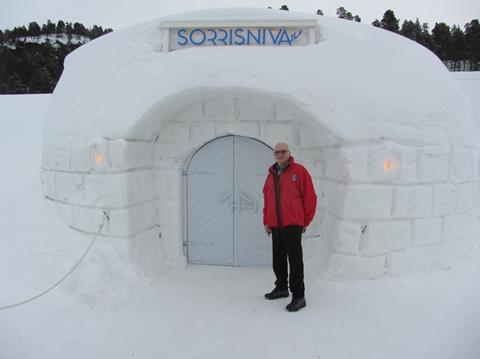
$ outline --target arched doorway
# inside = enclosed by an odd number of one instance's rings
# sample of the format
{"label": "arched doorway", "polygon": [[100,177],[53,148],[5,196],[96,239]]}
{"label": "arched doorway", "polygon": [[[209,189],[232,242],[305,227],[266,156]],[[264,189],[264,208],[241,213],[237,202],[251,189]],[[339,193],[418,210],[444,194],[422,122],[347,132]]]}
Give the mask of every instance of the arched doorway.
{"label": "arched doorway", "polygon": [[262,190],[268,167],[272,162],[271,148],[262,142],[252,138],[231,135],[218,138],[201,147],[192,157],[187,169],[187,250],[189,263],[237,266],[269,266],[271,262],[271,242],[264,232],[262,220],[263,198]]}

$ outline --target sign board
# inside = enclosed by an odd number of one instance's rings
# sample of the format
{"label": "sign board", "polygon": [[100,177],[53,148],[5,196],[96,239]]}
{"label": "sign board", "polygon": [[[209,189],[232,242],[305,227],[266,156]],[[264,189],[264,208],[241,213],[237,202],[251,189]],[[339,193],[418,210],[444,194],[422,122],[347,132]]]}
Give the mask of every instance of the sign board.
{"label": "sign board", "polygon": [[315,27],[316,23],[304,23],[295,24],[283,24],[279,23],[261,24],[256,23],[250,24],[246,23],[236,24],[232,23],[228,24],[220,24],[216,23],[212,24],[205,23],[193,24],[180,24],[176,23],[168,24],[163,24],[163,51],[167,52],[181,49],[199,47],[242,46],[251,46],[262,47],[266,46],[275,47],[284,47],[303,46],[315,43]]}

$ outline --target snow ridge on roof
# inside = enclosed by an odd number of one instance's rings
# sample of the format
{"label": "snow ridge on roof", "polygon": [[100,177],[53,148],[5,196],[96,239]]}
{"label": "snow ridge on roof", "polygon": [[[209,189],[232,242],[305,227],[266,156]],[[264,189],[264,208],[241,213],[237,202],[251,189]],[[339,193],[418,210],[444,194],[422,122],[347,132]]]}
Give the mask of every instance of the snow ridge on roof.
{"label": "snow ridge on roof", "polygon": [[[157,19],[108,34],[83,46],[68,56],[63,74],[55,90],[47,116],[45,137],[53,139],[57,136],[102,136],[110,138],[122,137],[129,133],[146,113],[162,100],[191,89],[199,89],[236,87],[290,98],[334,135],[346,141],[365,141],[382,138],[415,143],[456,141],[471,145],[476,143],[471,108],[461,90],[438,58],[422,46],[393,33],[364,24],[328,17],[299,14],[286,11],[263,9],[215,9],[191,12]],[[232,46],[188,49],[162,53],[162,23],[181,20],[196,21],[208,19],[222,20],[247,19],[315,19],[319,27],[319,42],[313,45],[288,48]]]}
{"label": "snow ridge on roof", "polygon": [[215,21],[219,21],[223,22],[228,21],[257,21],[280,20],[316,20],[318,16],[307,14],[285,11],[281,11],[269,9],[247,8],[217,8],[213,9],[206,9],[181,13],[164,17],[162,21],[183,21],[188,22]]}

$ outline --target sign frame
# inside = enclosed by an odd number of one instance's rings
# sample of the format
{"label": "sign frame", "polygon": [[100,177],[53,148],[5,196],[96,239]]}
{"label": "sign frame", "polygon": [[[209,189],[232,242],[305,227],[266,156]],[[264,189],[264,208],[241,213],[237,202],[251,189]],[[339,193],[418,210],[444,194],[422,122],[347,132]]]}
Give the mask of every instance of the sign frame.
{"label": "sign frame", "polygon": [[[178,50],[183,48],[175,48],[170,42],[171,30],[186,29],[190,30],[195,29],[214,29],[247,29],[251,28],[258,29],[276,30],[283,29],[301,29],[307,31],[308,41],[306,44],[295,46],[301,46],[312,45],[316,43],[316,30],[318,26],[317,20],[285,20],[247,21],[165,21],[160,26],[162,33],[162,37],[163,43],[162,52],[166,53]],[[231,44],[222,46],[253,46],[251,45],[246,45]],[[183,49],[192,48],[195,46],[187,46]],[[269,44],[267,44],[257,46],[274,46]],[[200,47],[215,47],[213,46],[197,46]]]}

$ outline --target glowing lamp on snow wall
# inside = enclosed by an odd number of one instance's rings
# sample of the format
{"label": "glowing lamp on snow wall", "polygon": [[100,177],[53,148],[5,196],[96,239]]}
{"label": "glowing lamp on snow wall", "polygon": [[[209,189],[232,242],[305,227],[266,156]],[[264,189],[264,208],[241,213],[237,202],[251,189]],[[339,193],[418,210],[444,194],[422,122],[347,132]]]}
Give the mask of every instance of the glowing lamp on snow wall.
{"label": "glowing lamp on snow wall", "polygon": [[96,154],[95,157],[95,163],[98,164],[103,164],[105,161],[105,156],[102,154]]}
{"label": "glowing lamp on snow wall", "polygon": [[385,160],[383,166],[385,172],[392,172],[394,171],[396,166],[395,167],[395,162],[392,160]]}

